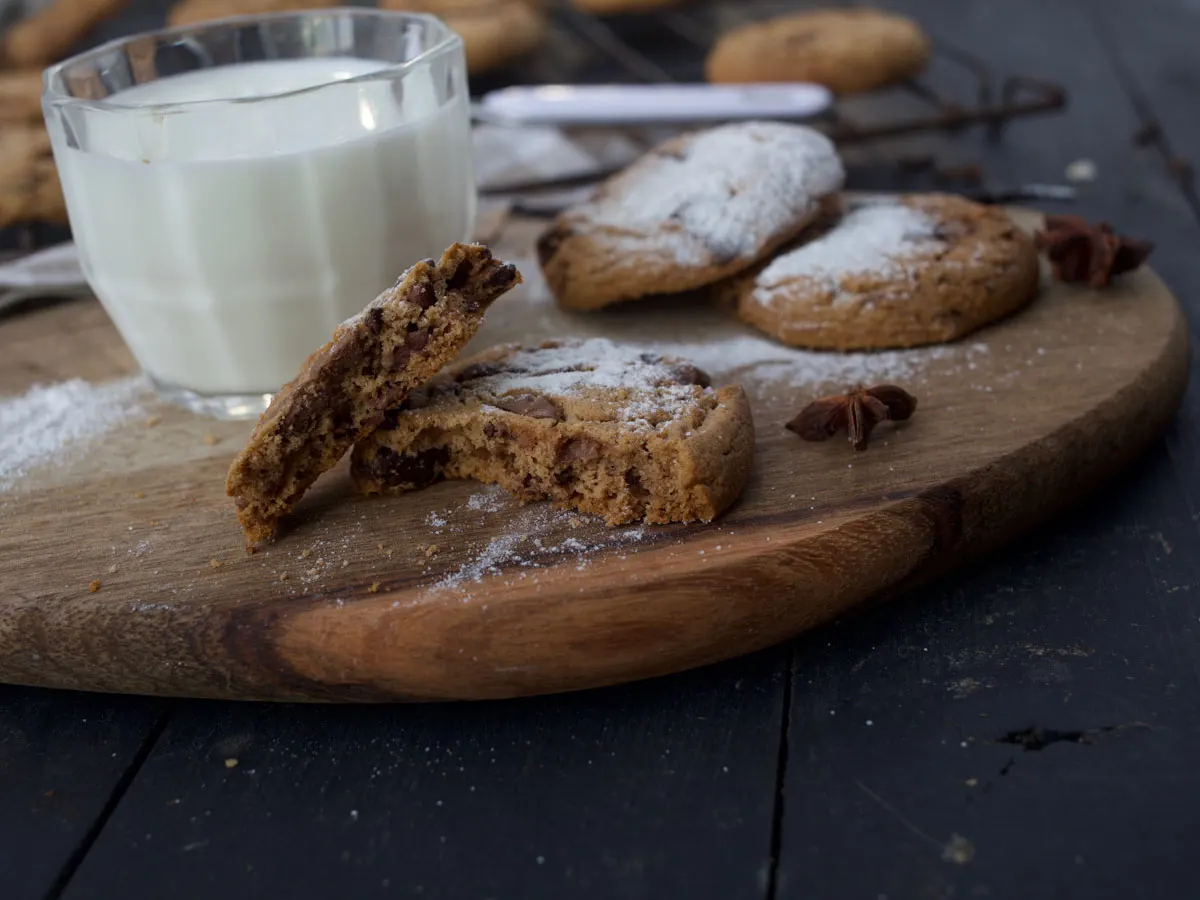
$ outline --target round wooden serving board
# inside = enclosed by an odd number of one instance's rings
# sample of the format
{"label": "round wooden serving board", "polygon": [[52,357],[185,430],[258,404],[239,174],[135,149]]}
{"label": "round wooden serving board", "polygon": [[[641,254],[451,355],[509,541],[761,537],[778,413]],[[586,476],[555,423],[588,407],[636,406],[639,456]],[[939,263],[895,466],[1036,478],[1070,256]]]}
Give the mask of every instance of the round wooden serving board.
{"label": "round wooden serving board", "polygon": [[[652,304],[585,316],[562,315],[549,302],[530,256],[537,223],[513,220],[491,241],[498,254],[518,262],[529,283],[495,305],[476,344],[575,334],[673,346],[723,381],[739,380],[752,397],[757,431],[756,471],[740,503],[712,526],[612,528],[538,505],[522,507],[480,484],[446,483],[402,498],[364,499],[353,495],[343,468],[324,476],[275,546],[249,557],[223,485],[226,468],[251,425],[206,421],[146,399],[144,412],[85,448],[72,448],[0,493],[0,680],[53,687],[205,697],[353,701],[496,698],[585,688],[674,672],[758,649],[969,561],[1044,519],[1127,466],[1161,432],[1181,399],[1188,369],[1188,333],[1177,303],[1154,273],[1142,269],[1102,293],[1051,284],[1026,312],[948,348],[868,357],[805,354],[774,346],[721,315],[688,302]],[[97,380],[134,372],[133,362],[97,302],[78,301],[0,319],[0,395],[20,394],[32,384],[77,376]],[[807,401],[860,379],[898,382],[920,398],[918,412],[906,425],[880,427],[868,452],[856,454],[844,440],[805,444],[782,427]]]}

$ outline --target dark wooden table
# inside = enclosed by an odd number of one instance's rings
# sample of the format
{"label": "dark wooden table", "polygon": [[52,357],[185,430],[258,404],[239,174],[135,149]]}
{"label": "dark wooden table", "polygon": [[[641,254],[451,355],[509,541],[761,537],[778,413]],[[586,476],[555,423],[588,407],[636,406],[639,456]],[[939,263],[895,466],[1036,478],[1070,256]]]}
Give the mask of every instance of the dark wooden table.
{"label": "dark wooden table", "polygon": [[[1143,462],[1084,506],[982,565],[920,593],[747,659],[657,681],[567,696],[491,704],[335,708],[183,702],[0,687],[0,898],[114,898],[405,897],[442,898],[1004,898],[1197,896],[1194,853],[1200,833],[1200,406],[1194,383],[1177,422]],[[1088,157],[1099,171],[1072,209],[1158,243],[1152,262],[1195,317],[1200,314],[1200,203],[1171,157],[1200,158],[1200,4],[1183,0],[913,0],[884,4],[916,15],[931,32],[1007,70],[1041,75],[1066,85],[1072,98],[1065,114],[1015,123],[997,143],[974,131],[941,140],[947,156],[978,161],[1005,183],[1059,181],[1068,162]],[[856,186],[890,186],[868,166]]]}

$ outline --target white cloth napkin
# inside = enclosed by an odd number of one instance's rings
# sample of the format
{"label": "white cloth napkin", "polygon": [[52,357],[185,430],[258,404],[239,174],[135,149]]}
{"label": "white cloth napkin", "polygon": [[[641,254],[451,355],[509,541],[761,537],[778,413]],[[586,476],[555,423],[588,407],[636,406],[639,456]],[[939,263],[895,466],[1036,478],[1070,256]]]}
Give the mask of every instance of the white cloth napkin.
{"label": "white cloth napkin", "polygon": [[[625,164],[640,154],[640,148],[627,138],[614,134],[596,133],[579,140],[569,138],[560,130],[550,127],[509,128],[481,124],[473,130],[473,151],[478,187],[495,188],[547,178],[572,177]],[[40,297],[68,297],[89,292],[74,245],[68,241],[0,265],[0,311],[22,300]]]}

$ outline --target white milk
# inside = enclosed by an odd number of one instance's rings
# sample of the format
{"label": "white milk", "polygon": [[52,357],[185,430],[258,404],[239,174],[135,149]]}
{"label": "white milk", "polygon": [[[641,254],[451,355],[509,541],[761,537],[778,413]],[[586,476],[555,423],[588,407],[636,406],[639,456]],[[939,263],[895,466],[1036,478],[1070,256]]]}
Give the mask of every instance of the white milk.
{"label": "white milk", "polygon": [[[85,274],[143,368],[157,380],[204,394],[268,393],[293,377],[308,354],[329,339],[334,326],[360,310],[417,259],[433,256],[471,232],[475,207],[465,96],[439,109],[429,69],[416,69],[402,78],[334,86],[250,103],[218,102],[189,107],[183,115],[162,109],[90,114],[76,123],[81,151],[55,138],[55,153]],[[135,107],[289,92],[378,70],[384,63],[335,58],[253,63],[199,71],[139,86],[113,96],[110,101]]]}

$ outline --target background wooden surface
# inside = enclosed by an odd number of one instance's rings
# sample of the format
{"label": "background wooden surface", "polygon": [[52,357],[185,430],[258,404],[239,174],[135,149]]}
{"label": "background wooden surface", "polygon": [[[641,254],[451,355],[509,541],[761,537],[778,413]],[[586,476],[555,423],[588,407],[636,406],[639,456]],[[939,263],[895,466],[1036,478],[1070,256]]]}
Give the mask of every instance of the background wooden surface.
{"label": "background wooden surface", "polygon": [[[180,897],[339,896],[468,897],[718,897],[723,898],[1185,896],[1194,888],[1192,853],[1200,826],[1200,666],[1196,519],[1200,512],[1200,413],[1193,388],[1165,438],[1133,472],[1087,504],[997,557],[919,594],[749,658],[651,682],[567,696],[489,704],[351,708],[161,701],[0,687],[0,871],[13,898],[172,895]],[[934,35],[970,49],[997,66],[1058,78],[1072,93],[1065,115],[1016,124],[997,145],[972,132],[931,144],[949,159],[979,162],[1004,182],[1058,180],[1067,163],[1087,156],[1100,172],[1073,209],[1158,242],[1153,263],[1195,318],[1200,287],[1196,196],[1166,168],[1169,157],[1200,154],[1194,99],[1200,76],[1194,49],[1200,10],[1183,0],[1147,0],[1133,13],[1121,0],[913,0],[883,4],[917,15]],[[906,187],[893,171],[864,159],[853,175],[857,187]],[[1134,146],[1132,136],[1150,122],[1163,129],[1149,146]]]}

